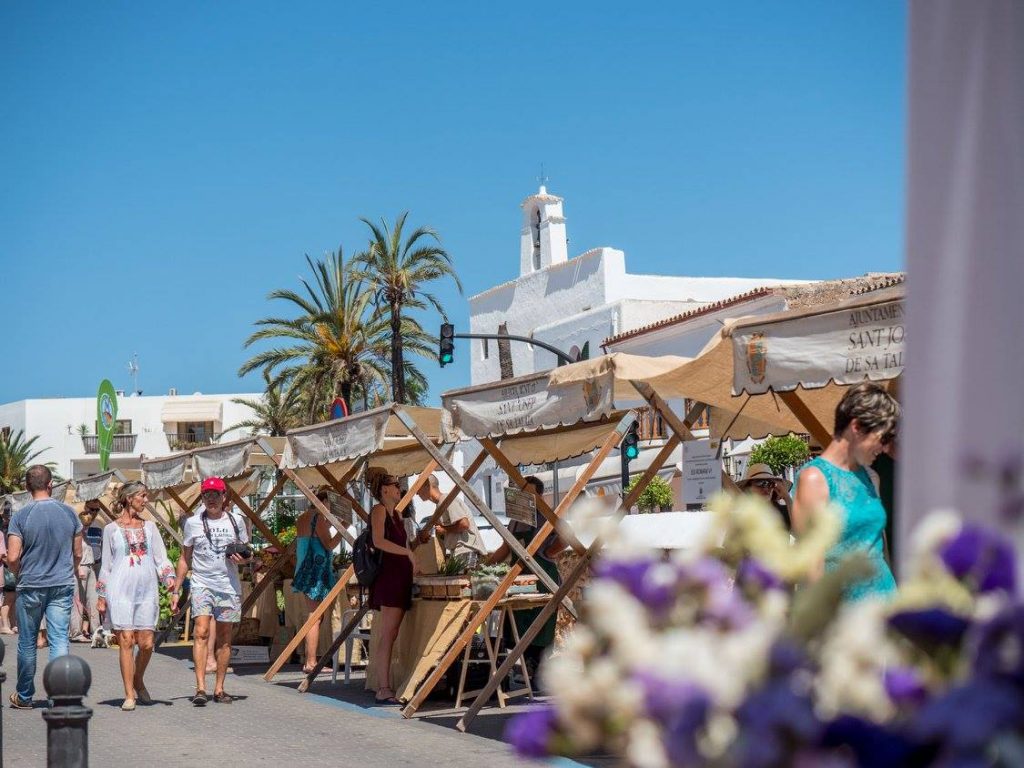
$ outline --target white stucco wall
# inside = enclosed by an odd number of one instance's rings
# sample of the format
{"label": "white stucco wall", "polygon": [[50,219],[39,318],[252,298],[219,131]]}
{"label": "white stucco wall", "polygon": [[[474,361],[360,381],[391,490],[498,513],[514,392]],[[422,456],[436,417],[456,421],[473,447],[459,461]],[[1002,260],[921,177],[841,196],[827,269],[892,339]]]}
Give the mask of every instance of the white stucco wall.
{"label": "white stucco wall", "polygon": [[[38,457],[41,462],[53,462],[62,477],[79,478],[99,471],[99,454],[86,454],[78,426],[85,423],[87,435],[95,435],[96,402],[94,398],[63,398],[26,400],[0,405],[0,427],[9,426],[14,431],[23,430],[27,437],[39,435],[34,447],[46,450]],[[132,453],[111,453],[110,468],[138,468],[141,456],[151,458],[166,455],[171,452],[165,431],[175,431],[160,420],[164,403],[176,399],[169,396],[118,397],[118,420],[132,420],[132,433],[138,436]],[[251,411],[248,407],[230,402],[234,398],[259,399],[259,394],[202,395],[202,399],[221,403],[222,421],[214,426],[217,432],[251,417]],[[232,430],[220,439],[225,442],[243,437],[243,430]],[[196,399],[195,395],[182,395],[178,399]]]}
{"label": "white stucco wall", "polygon": [[[508,334],[535,337],[568,352],[589,342],[592,356],[601,355],[601,342],[610,336],[640,327],[758,287],[805,282],[763,278],[720,278],[631,275],[626,272],[625,255],[621,250],[604,247],[590,250],[568,261],[530,272],[470,298],[470,332],[475,333],[497,333],[500,325],[506,322]],[[475,385],[500,379],[500,362],[496,341],[472,340],[468,345],[471,362],[471,383]],[[555,366],[554,354],[517,342],[510,342],[514,375],[518,376]]]}

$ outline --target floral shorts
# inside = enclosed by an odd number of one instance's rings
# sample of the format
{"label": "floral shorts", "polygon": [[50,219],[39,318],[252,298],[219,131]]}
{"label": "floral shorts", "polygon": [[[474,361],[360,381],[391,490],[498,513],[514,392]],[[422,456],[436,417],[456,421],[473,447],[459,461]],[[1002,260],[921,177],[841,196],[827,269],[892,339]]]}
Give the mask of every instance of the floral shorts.
{"label": "floral shorts", "polygon": [[212,591],[204,587],[193,585],[191,595],[191,608],[193,617],[204,616],[212,616],[216,622],[227,623],[239,623],[241,619],[241,597],[232,593]]}

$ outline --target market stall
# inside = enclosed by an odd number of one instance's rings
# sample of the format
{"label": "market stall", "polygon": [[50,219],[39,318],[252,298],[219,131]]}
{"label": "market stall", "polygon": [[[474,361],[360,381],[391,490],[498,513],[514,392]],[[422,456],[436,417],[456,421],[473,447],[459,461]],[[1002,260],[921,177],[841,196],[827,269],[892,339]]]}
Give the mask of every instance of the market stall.
{"label": "market stall", "polygon": [[[620,519],[663,467],[683,441],[693,439],[690,428],[706,407],[697,403],[682,420],[677,416],[659,394],[641,380],[671,371],[689,362],[679,357],[650,358],[619,354],[559,368],[552,372],[443,395],[447,425],[454,439],[476,439],[518,486],[524,483],[515,464],[544,463],[588,452],[599,446],[588,465],[578,474],[576,482],[552,514],[557,524],[637,416],[630,411],[619,422],[611,439],[585,447],[581,436],[594,428],[593,420],[615,418],[617,402],[645,399],[653,409],[661,414],[671,435],[642,472],[633,489],[609,513]],[[463,731],[489,699],[587,569],[592,558],[603,544],[595,540],[587,548],[575,541],[578,562],[492,676],[457,726]],[[402,712],[411,717],[454,654],[448,654]],[[549,519],[530,546],[536,549],[555,526]],[[556,445],[560,442],[577,450],[561,458]],[[456,654],[472,636],[464,633],[455,645]],[[495,605],[484,603],[480,612],[484,617]],[[508,585],[504,581],[496,594],[499,599]]]}
{"label": "market stall", "polygon": [[[175,518],[170,532],[181,543],[178,531],[182,519],[190,514],[199,502],[201,480],[215,475],[225,480],[229,499],[276,550],[278,555],[259,575],[251,587],[246,583],[244,587],[242,615],[261,625],[261,618],[267,611],[261,600],[263,593],[274,583],[276,576],[291,560],[295,542],[285,545],[263,521],[262,514],[282,491],[287,479],[297,480],[296,486],[344,536],[349,536],[339,519],[317,499],[309,486],[280,467],[284,442],[282,438],[255,436],[246,439],[194,449],[142,462],[143,478],[158,505],[170,501],[170,509]],[[261,478],[269,470],[277,476],[276,483],[254,510],[244,498],[257,492]]]}
{"label": "market stall", "polygon": [[[390,405],[344,418],[290,431],[284,439],[281,469],[298,485],[308,488],[310,484],[326,484],[350,504],[354,513],[368,524],[368,513],[347,486],[359,473],[372,466],[400,478],[419,474],[396,508],[403,510],[410,504],[416,492],[436,466],[424,443],[433,447],[440,444],[440,410]],[[263,678],[269,681],[273,679],[307,634],[346,589],[354,571],[350,565],[341,575],[333,589],[277,657]],[[368,609],[361,605],[327,652],[322,654],[313,671],[299,687],[303,692],[362,619]],[[420,436],[413,438],[403,418],[414,426]]]}

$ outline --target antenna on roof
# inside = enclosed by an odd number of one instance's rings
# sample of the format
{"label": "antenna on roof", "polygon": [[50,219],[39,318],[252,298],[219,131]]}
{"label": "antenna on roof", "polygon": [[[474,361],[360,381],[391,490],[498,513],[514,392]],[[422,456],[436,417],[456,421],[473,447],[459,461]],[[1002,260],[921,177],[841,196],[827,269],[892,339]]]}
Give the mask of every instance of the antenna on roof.
{"label": "antenna on roof", "polygon": [[546,184],[549,178],[545,175],[544,168],[544,164],[541,162],[540,175],[537,177],[540,184],[540,194],[546,194]]}
{"label": "antenna on roof", "polygon": [[127,364],[130,375],[133,380],[133,392],[136,396],[142,394],[138,387],[138,375],[139,371],[138,358],[138,353],[133,353],[132,358]]}

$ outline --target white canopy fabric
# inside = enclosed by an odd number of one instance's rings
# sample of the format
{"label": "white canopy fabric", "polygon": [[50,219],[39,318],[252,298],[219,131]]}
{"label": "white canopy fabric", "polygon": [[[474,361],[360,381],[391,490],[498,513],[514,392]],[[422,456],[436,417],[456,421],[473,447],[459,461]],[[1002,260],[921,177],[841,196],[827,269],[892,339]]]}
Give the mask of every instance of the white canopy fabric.
{"label": "white canopy fabric", "polygon": [[548,371],[527,376],[449,392],[442,394],[443,412],[443,431],[446,441],[453,442],[477,438],[499,438],[526,432],[549,430],[586,421],[597,421],[608,417],[614,410],[612,378],[608,376],[598,378],[593,376],[574,382],[574,386],[557,388],[550,386]]}
{"label": "white canopy fabric", "polygon": [[192,452],[194,477],[199,480],[209,477],[234,478],[243,475],[249,466],[249,460],[255,441],[250,439],[245,441],[214,446],[207,448],[197,449]]}
{"label": "white canopy fabric", "polygon": [[186,452],[163,458],[142,462],[143,481],[150,490],[158,490],[180,485],[184,482],[186,471],[191,465],[191,459],[190,454]]}
{"label": "white canopy fabric", "polygon": [[384,446],[386,427],[392,414],[391,405],[341,419],[288,431],[282,462],[283,466],[290,469],[319,466],[356,459],[374,453]]}
{"label": "white canopy fabric", "polygon": [[98,475],[92,476],[75,481],[76,493],[78,500],[82,502],[95,500],[101,498],[116,475],[117,474],[113,471]]}
{"label": "white canopy fabric", "polygon": [[879,381],[895,378],[903,372],[905,331],[904,310],[904,289],[900,286],[846,302],[829,311],[809,310],[781,313],[758,319],[739,320],[731,328],[733,359],[732,394],[762,394],[769,391],[789,391],[801,386],[806,389],[820,388],[830,383],[849,385],[868,379]]}
{"label": "white canopy fabric", "polygon": [[175,397],[167,400],[161,408],[161,419],[162,423],[217,422],[222,422],[222,402],[216,399],[196,397]]}

